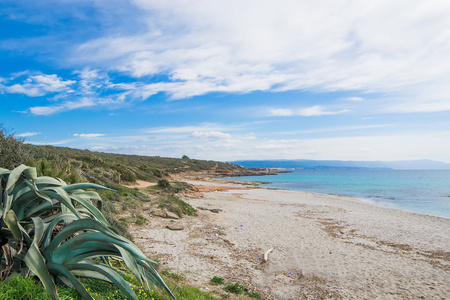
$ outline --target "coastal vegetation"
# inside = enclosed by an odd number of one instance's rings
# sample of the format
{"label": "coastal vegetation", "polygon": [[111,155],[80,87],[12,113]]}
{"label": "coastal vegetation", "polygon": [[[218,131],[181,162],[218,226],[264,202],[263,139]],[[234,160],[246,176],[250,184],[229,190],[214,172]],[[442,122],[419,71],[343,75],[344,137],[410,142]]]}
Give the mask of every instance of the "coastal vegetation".
{"label": "coastal vegetation", "polygon": [[[148,220],[141,212],[153,206],[174,213],[179,217],[196,214],[196,210],[179,197],[179,193],[195,191],[188,183],[172,181],[170,175],[183,172],[202,171],[225,173],[243,171],[242,167],[227,163],[191,159],[184,155],[182,159],[112,154],[60,147],[29,145],[1,126],[0,132],[1,203],[0,208],[2,249],[0,299],[167,299],[172,296],[181,299],[217,299],[209,293],[202,292],[197,288],[184,285],[180,279],[172,277],[170,272],[162,272],[161,276],[154,270],[155,262],[145,256],[133,243],[133,238],[127,230],[131,223],[142,227]],[[127,187],[139,180],[156,183],[144,189]]]}
{"label": "coastal vegetation", "polygon": [[161,287],[173,297],[172,293],[152,266],[157,264],[148,258],[130,241],[114,230],[98,208],[101,207],[101,199],[98,194],[89,189],[106,189],[96,184],[84,183],[68,185],[60,179],[46,176],[38,177],[35,168],[21,165],[11,171],[0,168],[1,187],[0,191],[2,202],[0,206],[0,237],[2,244],[2,259],[0,263],[3,280],[14,274],[33,274],[38,278],[52,299],[59,299],[55,283],[73,287],[83,299],[93,299],[92,295],[79,278],[91,278],[105,281],[114,286],[129,299],[138,299],[129,282],[123,277],[121,268],[126,267],[143,290],[150,292],[153,286]]}

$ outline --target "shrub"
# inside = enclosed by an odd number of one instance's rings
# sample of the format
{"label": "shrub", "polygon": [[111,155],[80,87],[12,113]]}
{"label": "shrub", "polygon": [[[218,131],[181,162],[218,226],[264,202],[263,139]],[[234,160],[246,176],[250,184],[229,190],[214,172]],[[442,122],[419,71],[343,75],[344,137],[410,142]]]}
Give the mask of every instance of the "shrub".
{"label": "shrub", "polygon": [[210,280],[210,283],[213,285],[220,285],[224,284],[224,282],[223,278],[222,278],[215,276]]}
{"label": "shrub", "polygon": [[192,216],[197,214],[197,210],[190,205],[179,198],[173,195],[169,195],[165,197],[164,197],[159,200],[159,204],[158,207],[172,212],[177,214],[180,217],[184,216],[182,215],[187,215]]}
{"label": "shrub", "polygon": [[8,169],[12,169],[16,167],[21,164],[25,163],[30,157],[30,152],[25,148],[23,139],[17,138],[12,133],[7,130],[0,123],[0,166]]}
{"label": "shrub", "polygon": [[232,284],[230,284],[224,287],[225,290],[232,293],[237,294],[241,294],[243,293],[245,289],[243,285],[236,283]]}
{"label": "shrub", "polygon": [[165,189],[170,187],[170,184],[168,180],[164,178],[159,180],[158,179],[157,186],[161,189]]}

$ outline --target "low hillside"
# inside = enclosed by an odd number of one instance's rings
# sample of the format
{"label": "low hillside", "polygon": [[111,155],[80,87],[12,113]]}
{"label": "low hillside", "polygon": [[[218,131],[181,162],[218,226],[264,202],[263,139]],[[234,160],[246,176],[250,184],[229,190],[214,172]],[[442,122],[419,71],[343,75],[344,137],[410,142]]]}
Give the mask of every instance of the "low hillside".
{"label": "low hillside", "polygon": [[182,159],[153,156],[145,156],[129,155],[95,152],[64,147],[24,145],[31,155],[27,162],[38,168],[38,170],[45,171],[45,168],[51,169],[52,164],[54,168],[65,169],[79,169],[81,175],[89,181],[102,184],[109,186],[113,184],[126,183],[131,183],[137,180],[151,181],[155,181],[177,173],[188,172],[213,171],[219,174],[226,174],[232,172],[238,172],[244,170],[242,167],[229,163],[203,160],[191,159],[185,155]]}

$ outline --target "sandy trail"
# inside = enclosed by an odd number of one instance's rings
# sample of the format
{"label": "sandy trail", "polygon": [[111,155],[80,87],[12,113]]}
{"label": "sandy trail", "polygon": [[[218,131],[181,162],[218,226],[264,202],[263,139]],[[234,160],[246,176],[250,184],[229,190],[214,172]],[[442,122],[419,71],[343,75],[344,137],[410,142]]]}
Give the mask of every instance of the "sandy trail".
{"label": "sandy trail", "polygon": [[[221,289],[208,284],[212,276],[220,276],[231,282],[238,282],[264,295],[266,299],[280,298],[287,299],[450,299],[450,219],[428,216],[380,207],[351,198],[300,192],[254,188],[242,189],[242,185],[212,182],[189,181],[199,187],[221,186],[214,192],[206,192],[203,197],[185,198],[193,207],[217,208],[222,210],[219,214],[200,210],[198,217],[188,217],[175,221],[186,228],[181,231],[170,231],[164,227],[174,221],[152,217],[150,222],[133,232],[137,242],[147,255],[159,257],[163,266],[183,275],[192,283],[204,289]],[[268,263],[262,263],[263,252],[273,247]]]}

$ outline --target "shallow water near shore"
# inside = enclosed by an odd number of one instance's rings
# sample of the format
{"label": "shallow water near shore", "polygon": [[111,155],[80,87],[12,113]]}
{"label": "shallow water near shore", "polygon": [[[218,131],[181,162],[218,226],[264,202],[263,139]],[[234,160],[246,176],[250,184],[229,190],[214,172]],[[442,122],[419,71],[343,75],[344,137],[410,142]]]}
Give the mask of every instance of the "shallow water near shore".
{"label": "shallow water near shore", "polygon": [[221,179],[228,179],[248,181],[260,181],[271,182],[261,186],[267,188],[280,188],[288,190],[313,192],[317,193],[341,195],[355,197],[379,205],[418,213],[450,218],[450,170],[380,170],[358,169],[297,169],[290,173],[280,173],[276,175],[232,177]]}

